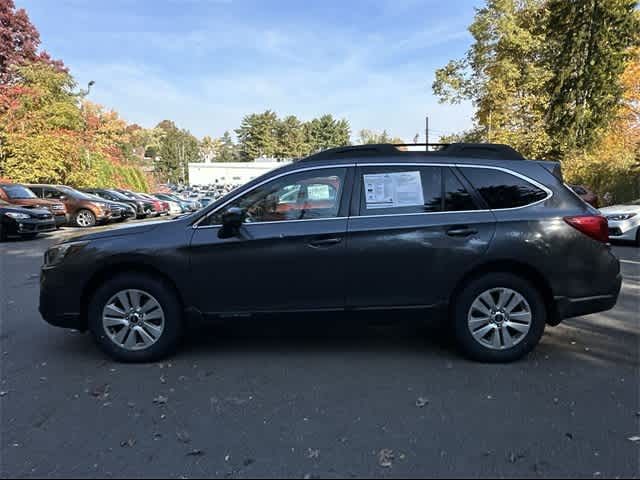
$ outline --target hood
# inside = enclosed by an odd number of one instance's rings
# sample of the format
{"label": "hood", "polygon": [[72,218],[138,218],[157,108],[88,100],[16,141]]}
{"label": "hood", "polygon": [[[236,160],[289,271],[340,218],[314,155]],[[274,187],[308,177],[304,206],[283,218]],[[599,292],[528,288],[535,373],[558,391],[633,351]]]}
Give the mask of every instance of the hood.
{"label": "hood", "polygon": [[9,205],[0,204],[0,212],[5,213],[3,212],[22,213],[32,215],[51,215],[50,211],[46,209],[38,209],[34,207],[27,208],[9,204]]}
{"label": "hood", "polygon": [[635,213],[640,213],[640,205],[615,205],[609,207],[601,208],[600,210],[603,214],[608,215],[616,214]]}
{"label": "hood", "polygon": [[164,219],[155,221],[141,223],[133,225],[124,224],[115,226],[111,225],[107,226],[94,228],[92,233],[75,235],[66,239],[63,243],[79,241],[90,241],[108,238],[148,233],[154,230],[161,225],[167,225],[172,221]]}

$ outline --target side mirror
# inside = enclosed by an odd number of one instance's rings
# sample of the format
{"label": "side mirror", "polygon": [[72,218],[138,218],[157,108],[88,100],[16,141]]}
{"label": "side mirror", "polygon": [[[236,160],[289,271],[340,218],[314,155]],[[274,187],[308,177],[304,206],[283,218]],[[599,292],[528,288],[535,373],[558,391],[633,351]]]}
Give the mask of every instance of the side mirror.
{"label": "side mirror", "polygon": [[232,207],[223,213],[222,218],[222,227],[219,232],[219,238],[229,238],[235,236],[237,236],[241,227],[244,222],[246,215],[243,209],[236,207]]}

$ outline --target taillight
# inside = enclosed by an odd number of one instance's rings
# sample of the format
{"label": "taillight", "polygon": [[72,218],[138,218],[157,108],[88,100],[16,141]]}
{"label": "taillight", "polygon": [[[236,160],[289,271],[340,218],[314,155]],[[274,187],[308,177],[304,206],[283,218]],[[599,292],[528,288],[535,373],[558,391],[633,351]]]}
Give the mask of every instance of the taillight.
{"label": "taillight", "polygon": [[596,215],[590,215],[588,216],[579,216],[565,217],[564,219],[567,223],[581,232],[595,240],[605,243],[609,243],[609,234],[608,221],[604,216]]}

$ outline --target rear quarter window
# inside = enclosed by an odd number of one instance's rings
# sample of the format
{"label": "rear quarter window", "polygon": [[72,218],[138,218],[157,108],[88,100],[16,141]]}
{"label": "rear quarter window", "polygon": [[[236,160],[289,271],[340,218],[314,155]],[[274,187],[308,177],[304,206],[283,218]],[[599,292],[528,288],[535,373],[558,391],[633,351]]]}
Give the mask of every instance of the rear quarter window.
{"label": "rear quarter window", "polygon": [[491,209],[501,209],[521,207],[538,202],[547,198],[547,192],[524,179],[504,171],[487,168],[476,168],[466,167],[461,169],[463,174],[475,188]]}

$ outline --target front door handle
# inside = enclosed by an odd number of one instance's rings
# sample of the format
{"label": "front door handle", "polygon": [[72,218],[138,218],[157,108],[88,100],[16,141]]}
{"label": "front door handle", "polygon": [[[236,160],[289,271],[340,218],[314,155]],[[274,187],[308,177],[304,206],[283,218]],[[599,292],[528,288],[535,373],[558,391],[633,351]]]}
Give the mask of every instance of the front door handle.
{"label": "front door handle", "polygon": [[477,234],[479,232],[475,229],[471,228],[465,226],[463,227],[457,227],[447,230],[446,233],[448,236],[457,237],[469,237],[469,236]]}
{"label": "front door handle", "polygon": [[336,245],[342,242],[342,238],[336,238],[338,237],[334,238],[326,238],[318,239],[310,241],[308,245],[313,248],[317,248],[328,247],[334,245]]}

